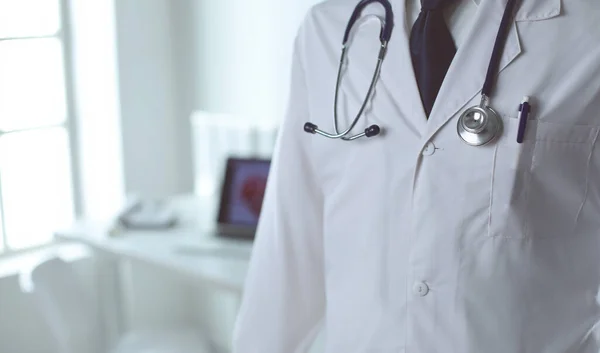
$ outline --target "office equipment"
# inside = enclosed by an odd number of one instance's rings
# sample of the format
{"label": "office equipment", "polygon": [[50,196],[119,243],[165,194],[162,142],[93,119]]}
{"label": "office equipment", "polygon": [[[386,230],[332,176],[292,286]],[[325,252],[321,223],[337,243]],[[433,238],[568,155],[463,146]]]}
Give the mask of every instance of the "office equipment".
{"label": "office equipment", "polygon": [[270,167],[270,159],[245,158],[229,157],[227,161],[219,201],[217,223],[217,234],[221,236],[247,239],[252,240],[258,224],[260,215]]}
{"label": "office equipment", "polygon": [[130,200],[119,214],[117,220],[120,226],[130,229],[167,229],[175,226],[177,222],[177,218],[173,208],[167,201],[152,200],[145,200],[136,197]]}

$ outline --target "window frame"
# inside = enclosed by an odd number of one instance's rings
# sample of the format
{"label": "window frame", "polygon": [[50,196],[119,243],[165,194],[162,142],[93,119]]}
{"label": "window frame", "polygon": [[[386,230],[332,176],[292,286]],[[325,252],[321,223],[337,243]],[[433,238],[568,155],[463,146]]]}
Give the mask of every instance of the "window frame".
{"label": "window frame", "polygon": [[[71,186],[73,198],[71,202],[73,203],[74,218],[78,219],[82,213],[82,188],[80,172],[80,162],[79,143],[77,131],[76,100],[74,89],[74,71],[71,22],[70,0],[59,0],[59,30],[54,34],[39,36],[9,37],[0,37],[0,42],[20,40],[54,38],[60,41],[62,46],[63,72],[64,72],[66,115],[63,123],[42,125],[20,129],[0,131],[0,139],[7,134],[63,127],[68,135],[71,176]],[[55,240],[41,245],[15,250],[8,247],[8,237],[6,233],[4,213],[2,187],[2,173],[0,170],[0,258],[26,252],[33,251],[53,245]]]}

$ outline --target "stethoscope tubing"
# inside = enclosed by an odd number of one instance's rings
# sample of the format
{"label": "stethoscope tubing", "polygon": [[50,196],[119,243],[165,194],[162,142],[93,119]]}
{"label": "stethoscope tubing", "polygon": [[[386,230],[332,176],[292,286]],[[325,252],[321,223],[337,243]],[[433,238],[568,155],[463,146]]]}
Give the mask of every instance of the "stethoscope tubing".
{"label": "stethoscope tubing", "polygon": [[[368,104],[373,94],[380,75],[383,62],[387,51],[387,47],[393,31],[394,25],[394,15],[392,7],[388,0],[362,0],[355,8],[345,30],[342,45],[342,51],[339,64],[335,88],[333,125],[334,133],[329,133],[320,129],[314,124],[307,122],[304,126],[305,131],[312,134],[318,134],[325,137],[333,139],[341,139],[345,141],[352,141],[362,137],[372,137],[378,135],[382,129],[377,125],[371,125],[361,133],[352,136],[348,136],[363,115]],[[352,29],[362,14],[363,9],[367,6],[375,2],[379,3],[385,8],[385,19],[381,21],[380,41],[381,45],[377,59],[377,64],[367,93],[357,114],[348,128],[341,132],[339,128],[339,118],[338,111],[339,93],[342,82],[342,74],[347,57],[348,44]]]}
{"label": "stethoscope tubing", "polygon": [[[331,138],[341,138],[350,141],[365,136],[366,132],[350,137],[346,137],[359,121],[365,110],[373,94],[380,75],[384,56],[387,47],[387,43],[383,43],[378,58],[376,68],[374,73],[366,96],[356,116],[353,121],[347,129],[340,133],[338,126],[338,110],[339,94],[342,78],[343,64],[341,63],[339,68],[335,92],[334,107],[334,130],[337,134],[328,136]],[[345,61],[346,57],[346,47],[344,47],[341,62]]]}

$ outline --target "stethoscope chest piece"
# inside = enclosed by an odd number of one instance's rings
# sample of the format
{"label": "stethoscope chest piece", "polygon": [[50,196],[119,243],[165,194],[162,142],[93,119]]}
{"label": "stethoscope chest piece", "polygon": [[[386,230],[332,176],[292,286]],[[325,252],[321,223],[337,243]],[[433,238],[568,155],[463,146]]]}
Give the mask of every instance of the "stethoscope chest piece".
{"label": "stethoscope chest piece", "polygon": [[494,141],[497,137],[501,135],[503,126],[501,117],[490,107],[485,102],[484,98],[481,105],[469,108],[459,118],[457,127],[458,133],[462,140],[469,145],[474,146],[482,146]]}

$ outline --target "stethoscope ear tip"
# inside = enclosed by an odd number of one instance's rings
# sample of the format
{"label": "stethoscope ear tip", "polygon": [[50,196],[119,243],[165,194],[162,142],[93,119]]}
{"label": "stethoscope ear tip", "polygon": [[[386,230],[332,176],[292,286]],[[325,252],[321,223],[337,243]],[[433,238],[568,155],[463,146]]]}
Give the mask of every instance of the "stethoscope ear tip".
{"label": "stethoscope ear tip", "polygon": [[372,125],[366,129],[365,130],[365,136],[368,137],[373,137],[379,135],[381,131],[381,128],[377,125]]}
{"label": "stethoscope ear tip", "polygon": [[304,131],[308,133],[315,134],[318,127],[316,127],[318,126],[309,122],[306,122],[304,126]]}

